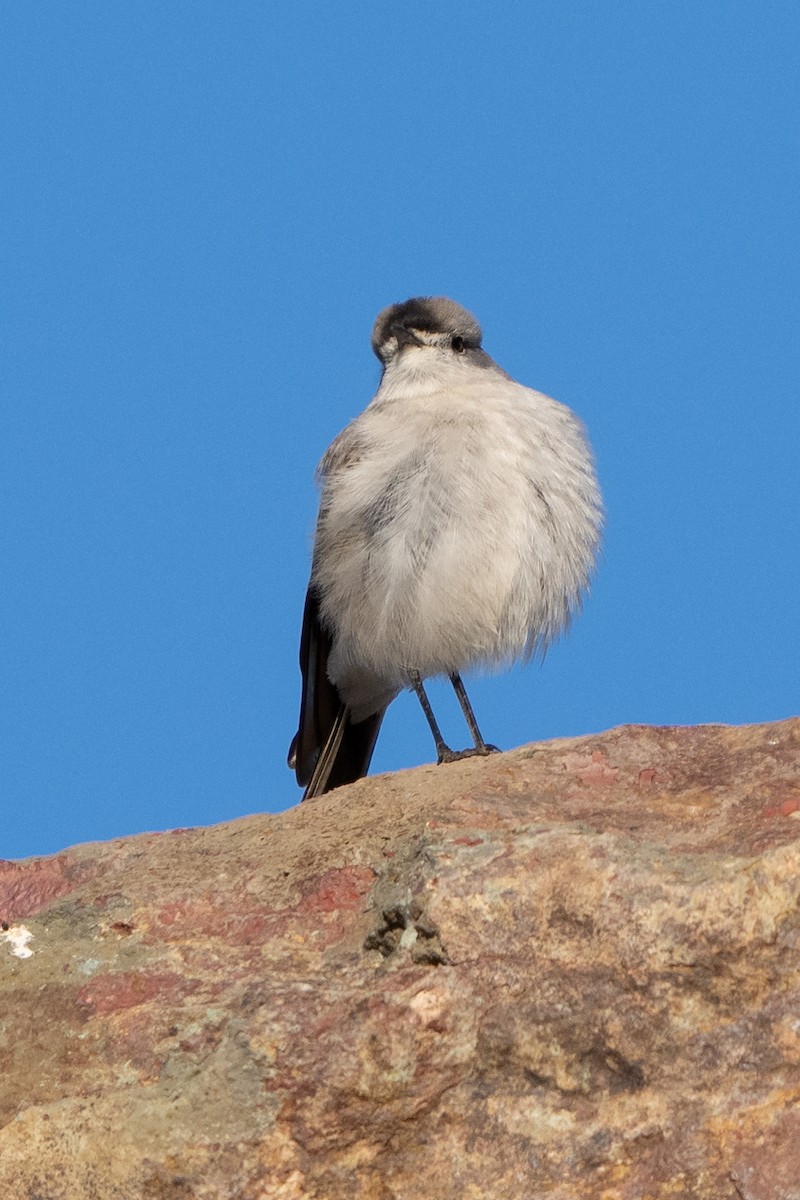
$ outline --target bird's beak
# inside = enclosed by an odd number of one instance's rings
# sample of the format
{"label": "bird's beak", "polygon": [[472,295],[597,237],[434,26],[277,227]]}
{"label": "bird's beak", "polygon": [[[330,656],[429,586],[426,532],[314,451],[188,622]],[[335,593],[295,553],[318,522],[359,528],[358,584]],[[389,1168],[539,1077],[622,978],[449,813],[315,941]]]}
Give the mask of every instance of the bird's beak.
{"label": "bird's beak", "polygon": [[391,331],[395,338],[399,349],[408,345],[419,345],[423,344],[413,331],[400,324],[392,324]]}

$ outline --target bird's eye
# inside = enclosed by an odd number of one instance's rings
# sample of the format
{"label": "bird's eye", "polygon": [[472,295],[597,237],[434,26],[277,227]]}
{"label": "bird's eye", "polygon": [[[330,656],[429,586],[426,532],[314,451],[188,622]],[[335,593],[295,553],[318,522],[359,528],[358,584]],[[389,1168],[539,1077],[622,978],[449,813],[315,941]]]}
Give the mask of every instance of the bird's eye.
{"label": "bird's eye", "polygon": [[465,348],[464,338],[458,336],[453,336],[451,343],[452,349],[458,354],[464,353]]}

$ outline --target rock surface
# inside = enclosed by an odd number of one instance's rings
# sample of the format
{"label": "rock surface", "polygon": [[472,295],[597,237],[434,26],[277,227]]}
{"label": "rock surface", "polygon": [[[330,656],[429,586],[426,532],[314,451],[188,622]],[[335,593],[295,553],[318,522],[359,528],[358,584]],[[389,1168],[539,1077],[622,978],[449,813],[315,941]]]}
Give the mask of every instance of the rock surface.
{"label": "rock surface", "polygon": [[71,849],[53,858],[0,865],[0,1070],[0,1196],[16,1200],[512,1200],[800,1200],[800,720],[756,727],[623,728],[598,736],[534,745],[500,756],[365,780],[282,814]]}

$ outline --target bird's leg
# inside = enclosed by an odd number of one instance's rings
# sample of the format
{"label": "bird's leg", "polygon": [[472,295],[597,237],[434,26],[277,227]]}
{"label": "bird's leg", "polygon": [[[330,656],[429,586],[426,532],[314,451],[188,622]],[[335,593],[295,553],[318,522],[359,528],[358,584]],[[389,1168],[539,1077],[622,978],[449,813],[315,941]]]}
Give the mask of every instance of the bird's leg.
{"label": "bird's leg", "polygon": [[415,691],[427,720],[436,745],[437,759],[439,764],[452,761],[459,757],[459,753],[454,751],[445,743],[434,715],[428,698],[423,686],[419,672],[412,670],[408,672],[410,681]]}
{"label": "bird's leg", "polygon": [[466,720],[475,743],[475,747],[455,752],[445,743],[421,680],[419,672],[413,670],[408,672],[409,678],[418,698],[432,733],[436,746],[438,764],[457,761],[464,758],[476,756],[483,756],[499,751],[497,747],[485,743],[480,732],[463,684],[459,676],[455,674],[450,677]]}
{"label": "bird's leg", "polygon": [[470,702],[463,683],[458,673],[453,673],[450,678],[470,732],[474,742],[475,747],[473,751],[461,752],[465,754],[474,754],[483,756],[500,751],[497,746],[485,743],[479,728]]}

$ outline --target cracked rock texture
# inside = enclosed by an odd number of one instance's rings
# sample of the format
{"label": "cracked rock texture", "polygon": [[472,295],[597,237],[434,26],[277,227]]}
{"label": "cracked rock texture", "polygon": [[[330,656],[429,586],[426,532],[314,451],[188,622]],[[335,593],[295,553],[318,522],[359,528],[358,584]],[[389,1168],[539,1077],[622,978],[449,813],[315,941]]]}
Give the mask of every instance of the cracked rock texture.
{"label": "cracked rock texture", "polygon": [[744,1200],[800,1200],[800,720],[756,727],[631,728],[367,780],[279,815],[71,849],[53,857],[0,866],[0,1084],[0,1196],[15,1200],[506,1200]]}

